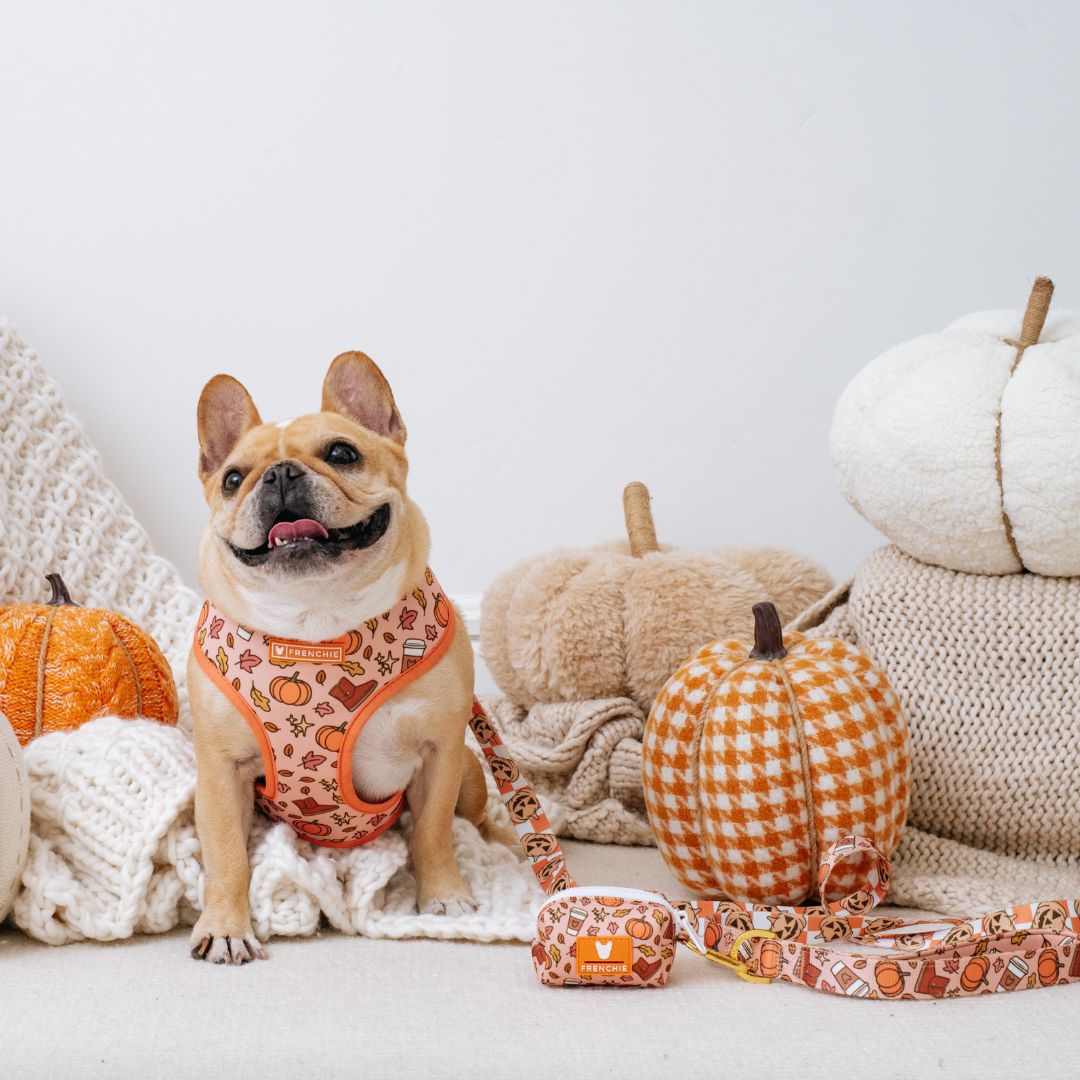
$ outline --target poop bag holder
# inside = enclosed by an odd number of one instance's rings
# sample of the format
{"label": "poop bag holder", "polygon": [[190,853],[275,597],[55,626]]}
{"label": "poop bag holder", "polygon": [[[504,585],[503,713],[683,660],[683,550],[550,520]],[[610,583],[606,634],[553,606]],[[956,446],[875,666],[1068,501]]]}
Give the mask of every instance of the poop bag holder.
{"label": "poop bag holder", "polygon": [[[548,899],[539,912],[531,956],[543,985],[660,987],[667,983],[678,943],[754,983],[780,980],[847,997],[932,1000],[989,993],[1003,993],[1080,981],[1080,901],[1060,899],[1022,905],[969,918],[937,918],[915,921],[876,916],[872,910],[886,897],[891,870],[888,860],[869,839],[851,834],[831,844],[820,864],[819,895],[825,898],[833,868],[850,858],[870,867],[860,888],[840,899],[809,906],[774,906],[703,900],[673,902],[659,893],[612,886],[579,886],[570,876],[563,853],[538,800],[506,750],[479,703],[474,703],[470,724],[534,872]],[[867,948],[855,952],[852,942]]]}

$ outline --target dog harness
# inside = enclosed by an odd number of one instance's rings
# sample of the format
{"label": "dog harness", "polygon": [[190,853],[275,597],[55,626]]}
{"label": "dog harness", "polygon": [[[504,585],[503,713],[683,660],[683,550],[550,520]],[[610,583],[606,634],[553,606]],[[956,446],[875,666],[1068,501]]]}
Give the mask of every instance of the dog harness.
{"label": "dog harness", "polygon": [[396,821],[404,808],[405,794],[401,790],[379,804],[365,803],[354,790],[351,767],[354,744],[365,723],[382,704],[434,665],[449,647],[456,627],[453,610],[429,568],[417,585],[395,606],[333,641],[309,642],[281,638],[242,626],[207,601],[202,605],[195,632],[194,653],[201,666],[244,716],[259,742],[265,775],[255,786],[256,804],[273,819],[288,822],[299,834],[318,844],[335,847],[354,847],[382,833]]}

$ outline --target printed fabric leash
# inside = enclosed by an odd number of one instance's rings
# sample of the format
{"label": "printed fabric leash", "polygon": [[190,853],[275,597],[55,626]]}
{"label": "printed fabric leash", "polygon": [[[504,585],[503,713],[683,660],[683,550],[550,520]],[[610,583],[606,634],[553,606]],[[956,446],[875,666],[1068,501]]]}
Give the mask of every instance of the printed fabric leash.
{"label": "printed fabric leash", "polygon": [[[834,867],[853,858],[867,867],[863,887],[838,900],[811,906],[774,906],[727,901],[681,901],[676,904],[697,927],[703,950],[685,933],[679,940],[692,950],[756,983],[779,980],[842,996],[896,999],[936,999],[1025,990],[1080,981],[1080,899],[1046,900],[964,919],[935,917],[911,921],[866,914],[885,899],[891,874],[889,861],[868,838],[851,835],[832,843],[820,861],[819,892],[824,897]],[[470,724],[539,884],[547,896],[576,885],[567,868],[564,854],[536,795],[516,765],[479,702],[474,700]],[[837,942],[858,942],[878,951],[861,953],[838,947]]]}

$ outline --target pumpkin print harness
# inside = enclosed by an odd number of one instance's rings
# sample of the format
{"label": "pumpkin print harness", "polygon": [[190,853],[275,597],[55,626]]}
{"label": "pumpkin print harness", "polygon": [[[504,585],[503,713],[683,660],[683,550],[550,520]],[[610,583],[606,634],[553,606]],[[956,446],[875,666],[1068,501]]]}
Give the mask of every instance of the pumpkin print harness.
{"label": "pumpkin print harness", "polygon": [[401,790],[379,804],[364,802],[354,789],[351,766],[354,744],[365,723],[383,703],[433,666],[450,646],[455,627],[454,612],[429,568],[420,582],[393,607],[333,641],[307,642],[276,637],[238,624],[207,601],[202,605],[195,633],[194,653],[201,666],[244,716],[258,741],[264,767],[264,779],[255,785],[256,804],[272,818],[289,823],[300,835],[318,844],[335,847],[354,847],[382,833],[395,822],[404,809],[405,795]]}

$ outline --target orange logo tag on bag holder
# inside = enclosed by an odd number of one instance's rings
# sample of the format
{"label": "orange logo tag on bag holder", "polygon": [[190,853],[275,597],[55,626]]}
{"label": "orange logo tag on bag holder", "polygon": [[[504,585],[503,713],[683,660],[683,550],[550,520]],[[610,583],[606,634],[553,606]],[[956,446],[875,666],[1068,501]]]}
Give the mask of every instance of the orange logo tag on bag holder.
{"label": "orange logo tag on bag holder", "polygon": [[268,642],[270,661],[288,661],[321,664],[338,664],[346,661],[345,642],[331,642],[316,644],[270,638]]}
{"label": "orange logo tag on bag holder", "polygon": [[606,937],[590,936],[577,938],[576,949],[577,970],[578,976],[611,975],[631,975],[631,965],[632,943],[630,937]]}

